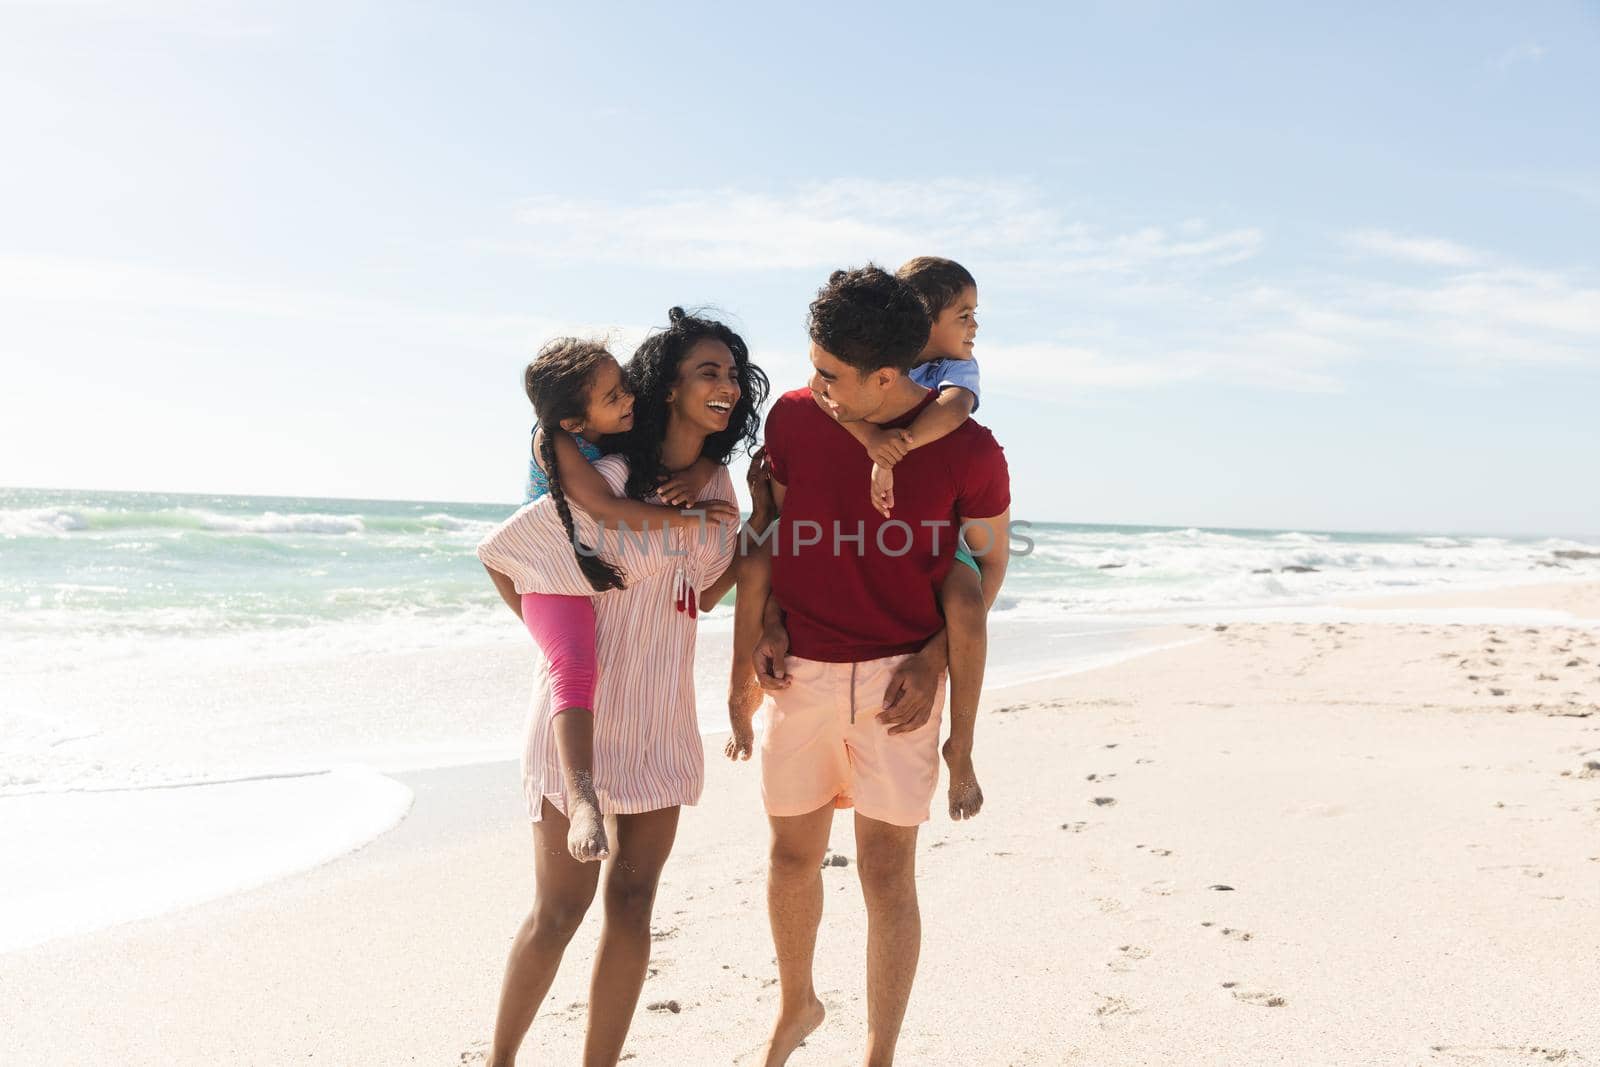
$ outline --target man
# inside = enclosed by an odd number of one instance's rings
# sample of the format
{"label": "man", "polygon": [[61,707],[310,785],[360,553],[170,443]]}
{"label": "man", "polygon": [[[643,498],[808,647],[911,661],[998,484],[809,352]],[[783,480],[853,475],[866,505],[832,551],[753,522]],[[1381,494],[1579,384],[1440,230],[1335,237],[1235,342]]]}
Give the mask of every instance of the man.
{"label": "man", "polygon": [[928,317],[914,290],[889,273],[872,266],[834,273],[809,309],[811,384],[779,398],[768,417],[765,443],[774,499],[781,512],[763,551],[748,557],[740,578],[731,756],[748,755],[752,706],[741,696],[749,668],[739,661],[753,644],[754,671],[771,698],[762,749],[762,793],[773,831],[768,898],[783,1002],[767,1050],[767,1067],[779,1066],[824,1017],[811,980],[823,895],[820,871],[835,808],[855,806],[857,866],[868,913],[868,1067],[890,1065],[914,978],[922,938],[914,877],[916,836],[937,785],[946,648],[937,591],[953,563],[960,531],[979,563],[986,600],[991,604],[1005,571],[1010,498],[1005,456],[987,429],[969,420],[941,439],[912,451],[897,465],[893,518],[880,516],[867,491],[872,460],[844,424],[861,420],[889,430],[909,425],[937,396],[906,376],[928,338]]}

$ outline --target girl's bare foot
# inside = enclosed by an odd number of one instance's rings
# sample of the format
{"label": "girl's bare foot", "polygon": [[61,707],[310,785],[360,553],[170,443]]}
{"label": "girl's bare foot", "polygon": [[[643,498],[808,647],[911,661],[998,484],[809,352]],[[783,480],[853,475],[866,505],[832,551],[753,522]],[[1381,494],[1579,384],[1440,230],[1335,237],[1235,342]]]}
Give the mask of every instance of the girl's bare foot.
{"label": "girl's bare foot", "polygon": [[949,785],[948,794],[950,818],[956,822],[972,818],[982,809],[983,795],[976,777],[970,754],[961,752],[952,747],[950,742],[946,741],[943,750],[949,773]]}
{"label": "girl's bare foot", "polygon": [[604,825],[604,818],[599,808],[592,781],[581,780],[568,798],[568,808],[569,832],[567,838],[568,849],[573,858],[583,862],[599,861],[609,855],[609,844]]}
{"label": "girl's bare foot", "polygon": [[764,1052],[763,1067],[782,1067],[796,1048],[822,1024],[826,1013],[823,1005],[813,996],[805,1006],[794,1012],[781,1012]]}

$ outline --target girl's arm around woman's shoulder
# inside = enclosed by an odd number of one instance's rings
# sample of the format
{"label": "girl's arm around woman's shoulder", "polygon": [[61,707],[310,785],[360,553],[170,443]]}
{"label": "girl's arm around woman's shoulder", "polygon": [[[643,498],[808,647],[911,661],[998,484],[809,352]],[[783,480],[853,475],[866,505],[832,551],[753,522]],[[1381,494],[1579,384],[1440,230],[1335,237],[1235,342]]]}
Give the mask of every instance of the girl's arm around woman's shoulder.
{"label": "girl's arm around woman's shoulder", "polygon": [[[625,527],[634,530],[695,527],[703,518],[682,508],[645,504],[622,495],[621,487],[610,484],[582,454],[569,435],[561,434],[555,440],[561,488],[569,500],[595,520],[613,529]],[[737,510],[727,501],[717,500],[698,505],[706,511],[705,521],[720,522],[737,521]]]}

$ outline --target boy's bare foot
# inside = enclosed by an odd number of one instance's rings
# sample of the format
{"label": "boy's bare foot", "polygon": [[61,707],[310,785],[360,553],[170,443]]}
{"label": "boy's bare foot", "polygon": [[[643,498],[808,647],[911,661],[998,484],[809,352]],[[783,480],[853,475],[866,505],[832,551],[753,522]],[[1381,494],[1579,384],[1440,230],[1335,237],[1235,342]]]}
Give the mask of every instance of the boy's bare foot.
{"label": "boy's bare foot", "polygon": [[983,795],[975,774],[970,752],[959,752],[947,739],[943,751],[949,773],[949,813],[952,820],[959,821],[972,818],[978,814],[983,804]]}
{"label": "boy's bare foot", "polygon": [[826,1013],[823,1005],[814,996],[807,1005],[793,1013],[781,1012],[775,1024],[773,1033],[764,1051],[763,1067],[783,1067],[794,1050],[813,1032],[822,1024]]}
{"label": "boy's bare foot", "polygon": [[583,862],[599,861],[609,855],[609,844],[604,825],[604,818],[599,809],[592,783],[583,782],[568,799],[568,810],[569,829],[567,840],[568,849],[573,858]]}

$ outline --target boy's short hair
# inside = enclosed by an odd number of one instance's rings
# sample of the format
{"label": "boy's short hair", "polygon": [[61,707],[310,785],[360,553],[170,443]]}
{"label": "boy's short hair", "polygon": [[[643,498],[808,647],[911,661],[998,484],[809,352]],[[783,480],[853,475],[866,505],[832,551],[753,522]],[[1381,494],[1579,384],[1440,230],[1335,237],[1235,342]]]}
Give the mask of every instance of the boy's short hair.
{"label": "boy's short hair", "polygon": [[967,288],[976,288],[976,280],[964,267],[952,260],[933,256],[919,256],[902,265],[897,272],[897,276],[911,286],[922,302],[930,319],[935,319],[948,307],[954,303]]}
{"label": "boy's short hair", "polygon": [[889,367],[908,372],[927,343],[931,324],[919,296],[911,286],[872,263],[858,269],[834,271],[809,307],[808,330],[812,342],[862,374]]}

